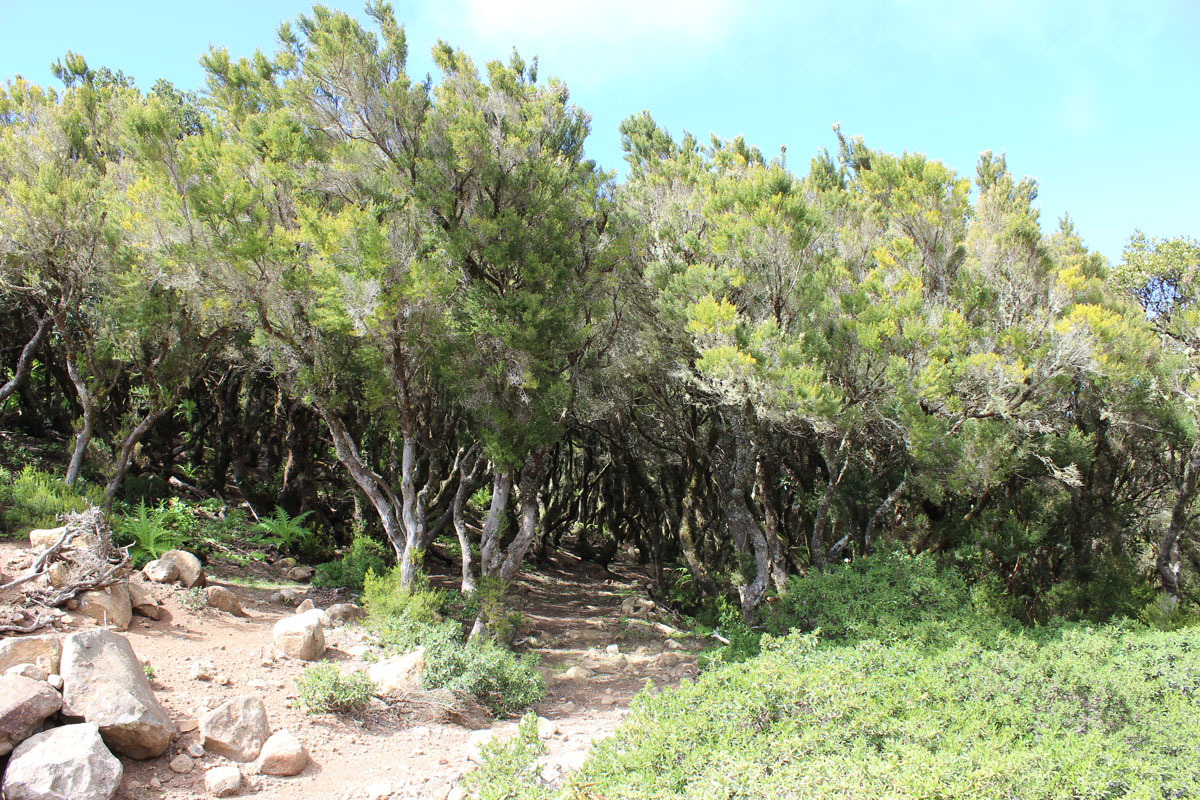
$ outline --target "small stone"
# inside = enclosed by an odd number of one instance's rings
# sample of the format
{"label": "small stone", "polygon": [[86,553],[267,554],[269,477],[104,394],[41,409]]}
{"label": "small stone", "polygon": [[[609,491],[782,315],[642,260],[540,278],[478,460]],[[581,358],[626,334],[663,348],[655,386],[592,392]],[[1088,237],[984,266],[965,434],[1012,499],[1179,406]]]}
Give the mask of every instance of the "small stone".
{"label": "small stone", "polygon": [[271,594],[269,600],[270,604],[282,604],[285,602],[283,594],[279,592],[274,592],[276,593]]}
{"label": "small stone", "polygon": [[616,698],[609,695],[605,695],[600,698],[600,704],[607,706],[613,705],[617,702]]}
{"label": "small stone", "polygon": [[466,800],[468,795],[465,789],[460,786],[454,786],[446,796],[446,800]]}
{"label": "small stone", "polygon": [[301,772],[309,762],[309,756],[302,744],[287,730],[281,730],[272,735],[263,745],[257,764],[259,772],[270,775],[281,776],[290,776]]}
{"label": "small stone", "polygon": [[326,609],[326,613],[334,624],[348,624],[366,617],[366,611],[354,603],[340,603],[333,605]]}
{"label": "small stone", "polygon": [[573,713],[576,709],[575,703],[571,701],[567,701],[560,706],[563,713],[568,714]]}
{"label": "small stone", "polygon": [[190,677],[194,680],[207,682],[212,680],[213,675],[215,668],[211,661],[195,661],[190,665],[189,672]]}
{"label": "small stone", "polygon": [[190,773],[194,767],[193,759],[188,755],[184,753],[180,753],[170,760],[168,766],[171,771],[178,774],[185,774]]}
{"label": "small stone", "polygon": [[306,614],[281,618],[273,627],[273,637],[275,646],[289,657],[307,661],[315,660],[325,653],[326,647],[322,626],[318,620]]}
{"label": "small stone", "polygon": [[262,746],[269,736],[269,730],[265,707],[261,699],[257,696],[245,695],[227,701],[217,708],[200,717],[200,729],[205,750],[213,752],[235,761],[250,761],[258,756]]}
{"label": "small stone", "polygon": [[185,747],[185,752],[191,757],[195,759],[203,758],[206,752],[201,744],[195,741],[190,741]]}
{"label": "small stone", "polygon": [[310,610],[313,610],[315,607],[311,599],[306,599],[297,606],[296,613],[303,613]]}
{"label": "small stone", "polygon": [[306,581],[312,578],[315,573],[315,568],[308,566],[298,566],[289,570],[286,574],[289,579],[298,582]]}
{"label": "small stone", "polygon": [[585,680],[594,676],[594,673],[588,668],[576,665],[571,667],[559,676],[559,679],[564,681]]}
{"label": "small stone", "polygon": [[17,676],[40,682],[45,682],[49,677],[46,671],[35,664],[27,664],[19,664],[4,671],[4,675],[8,675]]}
{"label": "small stone", "polygon": [[55,689],[60,691],[63,689],[64,683],[62,676],[56,673],[47,676],[46,681],[48,685]]}
{"label": "small stone", "polygon": [[236,616],[247,616],[235,594],[227,588],[213,585],[205,588],[206,601],[209,606]]}
{"label": "small stone", "polygon": [[606,647],[606,653],[613,655],[618,654],[620,651],[619,645],[615,644],[611,644]]}
{"label": "small stone", "polygon": [[559,725],[555,722],[544,717],[539,716],[536,721],[538,737],[542,739],[549,739],[560,732]]}
{"label": "small stone", "polygon": [[229,796],[237,792],[241,783],[241,772],[236,766],[219,766],[208,769],[205,774],[205,789],[214,796],[219,797]]}
{"label": "small stone", "polygon": [[392,784],[385,782],[379,782],[367,786],[364,791],[366,800],[386,800],[392,796]]}
{"label": "small stone", "polygon": [[198,720],[194,718],[185,718],[178,723],[178,730],[183,733],[194,731],[198,728]]}
{"label": "small stone", "polygon": [[142,574],[150,581],[157,583],[170,583],[179,579],[179,568],[174,562],[162,559],[157,559],[149,562],[142,568]]}
{"label": "small stone", "polygon": [[421,686],[421,678],[426,665],[425,648],[419,647],[411,652],[389,658],[371,665],[368,669],[368,676],[375,685],[377,692],[381,695],[404,692]]}
{"label": "small stone", "polygon": [[253,689],[259,691],[265,691],[268,687],[267,682],[261,679],[252,679],[247,682],[247,688]]}
{"label": "small stone", "polygon": [[674,651],[680,650],[683,646],[682,643],[677,640],[673,639],[668,639],[664,645],[666,649]]}

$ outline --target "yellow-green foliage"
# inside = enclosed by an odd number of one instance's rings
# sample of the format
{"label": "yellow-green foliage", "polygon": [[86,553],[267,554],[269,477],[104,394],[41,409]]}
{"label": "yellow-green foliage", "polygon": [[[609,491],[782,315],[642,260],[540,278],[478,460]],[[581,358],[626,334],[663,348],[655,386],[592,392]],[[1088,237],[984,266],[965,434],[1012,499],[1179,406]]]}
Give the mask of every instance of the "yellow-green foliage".
{"label": "yellow-green foliage", "polygon": [[308,714],[325,713],[355,713],[365,709],[374,690],[373,684],[364,673],[342,673],[335,664],[321,663],[307,668],[296,680],[296,695],[302,709]]}
{"label": "yellow-green foliage", "polygon": [[84,485],[69,487],[59,478],[28,465],[13,478],[0,475],[0,529],[17,532],[39,527],[49,527],[55,524],[59,515],[82,511],[91,504],[99,504],[101,491]]}

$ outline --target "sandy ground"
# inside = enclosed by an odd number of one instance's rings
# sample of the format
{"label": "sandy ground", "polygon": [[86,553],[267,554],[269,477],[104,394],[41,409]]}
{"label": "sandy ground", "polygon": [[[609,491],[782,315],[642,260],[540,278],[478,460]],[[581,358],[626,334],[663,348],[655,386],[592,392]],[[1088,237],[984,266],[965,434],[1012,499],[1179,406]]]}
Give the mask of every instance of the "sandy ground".
{"label": "sandy ground", "polygon": [[[168,769],[169,760],[200,740],[194,725],[198,715],[236,695],[255,694],[263,697],[271,730],[289,729],[307,748],[312,761],[300,775],[284,778],[256,775],[251,764],[243,765],[245,778],[239,797],[328,799],[445,798],[474,765],[468,758],[470,730],[457,725],[426,722],[380,703],[359,717],[339,715],[308,716],[295,707],[293,682],[307,664],[273,658],[271,626],[293,609],[269,601],[281,585],[290,585],[262,567],[254,589],[228,580],[233,574],[248,575],[243,569],[209,564],[209,582],[226,586],[238,596],[247,618],[197,606],[195,595],[166,585],[152,588],[164,611],[158,621],[137,616],[126,634],[139,658],[153,666],[155,692],[181,731],[164,756],[142,762],[122,758],[126,770],[117,798],[205,798],[203,775],[206,768],[231,763],[216,755],[204,754],[186,775]],[[657,686],[672,685],[695,674],[694,642],[672,640],[669,625],[623,613],[620,602],[633,594],[641,577],[633,567],[615,567],[611,574],[561,554],[547,570],[526,576],[514,586],[509,600],[525,617],[523,649],[539,654],[547,679],[547,698],[533,709],[552,723],[557,732],[547,740],[546,775],[552,778],[580,763],[590,743],[611,733],[621,723],[633,695],[650,681]],[[349,668],[370,638],[364,629],[352,625],[327,631],[328,659]],[[0,542],[0,565],[12,576],[24,553],[19,542]],[[595,672],[591,677],[564,680],[562,673],[577,664]],[[346,599],[326,591],[311,593],[319,608]],[[212,662],[211,680],[196,679],[191,673],[196,662]]]}

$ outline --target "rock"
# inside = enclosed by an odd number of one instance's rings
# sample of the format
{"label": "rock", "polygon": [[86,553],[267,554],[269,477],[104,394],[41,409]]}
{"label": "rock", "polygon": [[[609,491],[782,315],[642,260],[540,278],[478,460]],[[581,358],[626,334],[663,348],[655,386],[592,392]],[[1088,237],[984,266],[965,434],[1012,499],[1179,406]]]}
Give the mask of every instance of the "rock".
{"label": "rock", "polygon": [[277,648],[289,657],[309,661],[317,659],[324,653],[326,648],[323,627],[317,619],[306,614],[281,618],[273,627],[273,639]]}
{"label": "rock", "polygon": [[50,564],[45,573],[50,585],[54,587],[61,587],[67,584],[70,578],[70,569],[65,563],[56,561]]}
{"label": "rock", "polygon": [[411,652],[389,658],[371,665],[367,671],[371,680],[376,686],[376,694],[383,695],[402,692],[421,688],[421,677],[426,665],[425,648],[419,647]]}
{"label": "rock", "polygon": [[559,679],[563,681],[586,680],[594,676],[593,671],[585,667],[576,665],[571,667],[560,675]]}
{"label": "rock", "polygon": [[620,653],[620,649],[618,644],[611,644],[606,647],[606,653],[610,655],[615,655]]}
{"label": "rock", "polygon": [[171,771],[178,774],[186,774],[191,772],[194,767],[194,763],[191,757],[185,753],[180,753],[170,760],[168,766]]}
{"label": "rock", "polygon": [[17,676],[40,682],[45,682],[49,677],[46,671],[35,664],[26,663],[17,665],[5,670],[3,674]]}
{"label": "rock", "polygon": [[65,532],[66,526],[49,529],[35,529],[30,531],[29,536],[31,548],[35,550],[44,550],[54,545]]}
{"label": "rock", "polygon": [[664,645],[667,650],[677,651],[683,648],[682,643],[675,639],[668,639]]}
{"label": "rock", "polygon": [[324,610],[317,608],[313,608],[303,612],[298,612],[298,616],[309,617],[317,621],[324,630],[334,626],[332,621]]}
{"label": "rock", "polygon": [[364,800],[387,800],[392,796],[393,790],[392,784],[385,782],[378,782],[369,785],[363,790],[364,796]]}
{"label": "rock", "polygon": [[211,681],[215,672],[215,667],[211,661],[196,661],[191,663],[189,670],[189,675],[193,680],[204,681]]}
{"label": "rock", "polygon": [[225,587],[213,585],[205,588],[206,601],[209,606],[236,616],[248,616],[242,608],[238,599],[234,593]]}
{"label": "rock", "polygon": [[123,773],[121,762],[107,750],[96,725],[90,724],[65,725],[33,736],[17,746],[11,755],[4,776],[2,790],[6,800],[108,800],[117,792]]}
{"label": "rock", "polygon": [[640,597],[633,596],[624,598],[621,604],[621,610],[623,614],[628,615],[643,614],[655,610],[656,606],[655,602]]}
{"label": "rock", "polygon": [[560,727],[557,723],[544,717],[539,716],[536,721],[538,736],[541,739],[548,739],[560,733]]}
{"label": "rock", "polygon": [[133,612],[151,619],[159,620],[161,611],[158,603],[148,588],[139,582],[131,581],[127,584]]}
{"label": "rock", "polygon": [[0,756],[11,752],[15,746],[33,734],[44,720],[59,710],[62,704],[62,696],[43,681],[8,673],[0,677]]}
{"label": "rock", "polygon": [[462,786],[455,786],[446,794],[446,800],[466,800],[468,793]]}
{"label": "rock", "polygon": [[310,580],[315,573],[315,569],[310,566],[298,566],[292,568],[287,571],[286,575],[289,580],[300,582]]}
{"label": "rock", "polygon": [[299,604],[307,595],[309,590],[305,589],[292,587],[285,587],[278,592],[284,602],[290,604]]}
{"label": "rock", "polygon": [[205,573],[201,561],[194,555],[184,550],[170,550],[163,554],[160,559],[175,565],[178,571],[178,579],[185,588],[191,588],[195,586],[204,586],[206,581]]}
{"label": "rock", "polygon": [[199,728],[205,749],[236,761],[250,761],[256,758],[269,735],[265,706],[259,696],[243,695],[232,699],[200,717]]}
{"label": "rock", "polygon": [[149,562],[142,568],[142,574],[149,580],[156,583],[170,583],[178,580],[180,574],[178,565],[175,562],[160,558]]}
{"label": "rock", "polygon": [[104,625],[111,626],[122,631],[127,630],[132,618],[132,604],[126,583],[120,582],[100,590],[87,591],[78,596],[80,603],[79,612]]}
{"label": "rock", "polygon": [[675,666],[683,661],[684,657],[677,652],[669,651],[658,655],[655,659],[656,664],[660,666],[667,667]]}
{"label": "rock", "polygon": [[61,675],[55,673],[47,676],[46,680],[47,684],[56,690],[61,692],[63,688],[63,680]]}
{"label": "rock", "polygon": [[556,763],[565,771],[576,771],[580,769],[586,761],[588,754],[586,750],[578,750],[565,753],[561,755],[556,759]]}
{"label": "rock", "polygon": [[605,695],[600,698],[600,704],[607,706],[617,704],[617,699],[610,695]]}
{"label": "rock", "polygon": [[263,745],[258,759],[257,766],[260,773],[278,776],[292,776],[302,771],[308,763],[309,756],[302,744],[287,730],[281,730],[270,736]]}
{"label": "rock", "polygon": [[0,640],[0,672],[20,664],[33,664],[52,674],[58,673],[61,659],[61,644],[58,638],[52,635],[42,635],[38,636],[20,636]]}
{"label": "rock", "polygon": [[240,787],[242,778],[240,771],[236,766],[217,766],[206,771],[204,780],[206,790],[215,797],[222,797],[231,795],[236,793]]}
{"label": "rock", "polygon": [[84,721],[97,725],[108,747],[115,753],[138,759],[157,757],[165,751],[175,730],[170,718],[155,697],[143,668],[126,639],[110,630],[94,629],[69,635],[64,640],[61,669],[64,685],[62,714],[67,719]]}
{"label": "rock", "polygon": [[296,613],[303,613],[307,611],[313,610],[315,607],[311,599],[305,599],[297,606]]}
{"label": "rock", "polygon": [[347,624],[365,618],[366,614],[365,610],[353,603],[340,603],[331,606],[326,609],[326,614],[334,624]]}

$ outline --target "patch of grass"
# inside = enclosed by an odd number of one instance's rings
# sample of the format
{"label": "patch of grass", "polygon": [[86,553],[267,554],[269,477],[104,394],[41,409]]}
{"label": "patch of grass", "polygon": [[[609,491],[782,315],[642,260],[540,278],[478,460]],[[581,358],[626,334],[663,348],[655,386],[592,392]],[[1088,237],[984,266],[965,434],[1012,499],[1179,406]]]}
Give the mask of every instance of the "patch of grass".
{"label": "patch of grass", "polygon": [[56,526],[59,515],[81,512],[90,505],[99,505],[102,498],[102,490],[79,481],[74,487],[67,486],[57,475],[27,466],[15,475],[5,470],[0,476],[0,529],[12,532],[24,532],[34,528],[46,528]]}
{"label": "patch of grass", "polygon": [[358,713],[366,708],[374,691],[374,685],[365,673],[344,674],[334,664],[320,663],[307,668],[295,681],[297,700],[306,714],[329,713]]}

